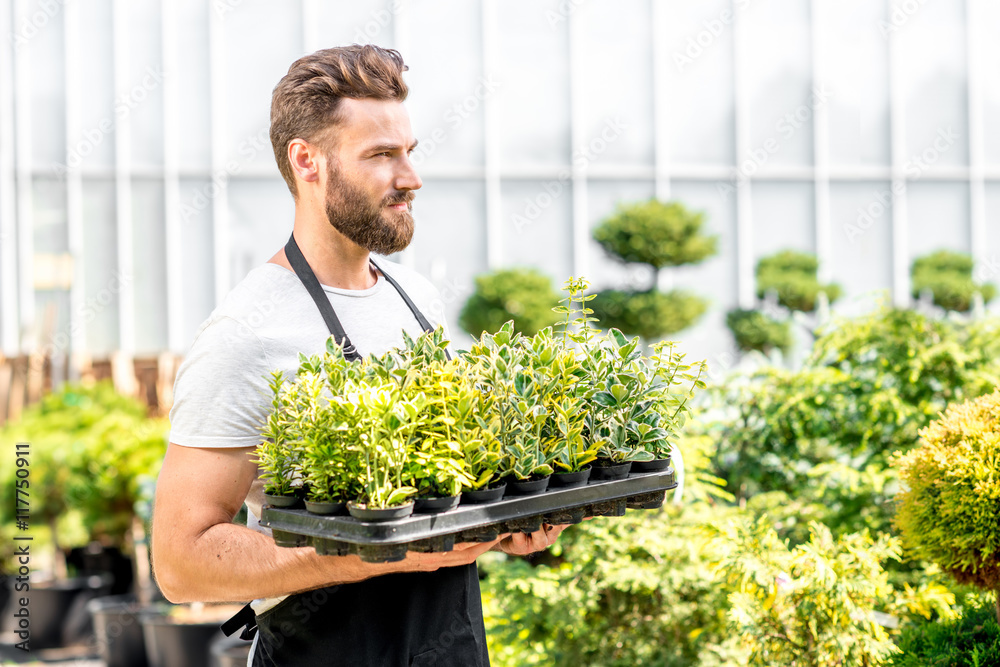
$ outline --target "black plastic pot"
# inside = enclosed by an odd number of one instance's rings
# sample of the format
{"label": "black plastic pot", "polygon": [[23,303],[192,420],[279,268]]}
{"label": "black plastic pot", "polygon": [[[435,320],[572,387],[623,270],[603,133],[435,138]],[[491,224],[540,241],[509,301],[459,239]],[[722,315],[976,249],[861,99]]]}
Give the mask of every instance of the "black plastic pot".
{"label": "black plastic pot", "polygon": [[591,468],[586,468],[579,471],[564,473],[554,473],[551,477],[549,484],[549,488],[574,488],[586,485],[591,475]]}
{"label": "black plastic pot", "polygon": [[84,546],[70,549],[65,561],[81,577],[109,574],[111,578],[111,587],[108,595],[121,595],[130,591],[134,575],[132,559],[124,555],[118,547],[106,546],[96,541]]}
{"label": "black plastic pot", "polygon": [[481,504],[499,500],[503,497],[506,489],[506,483],[502,483],[493,487],[482,489],[465,491],[461,495],[461,504],[465,505],[474,504]]}
{"label": "black plastic pot", "polygon": [[94,598],[86,605],[93,621],[94,637],[98,654],[108,667],[147,667],[148,663],[145,648],[142,626],[139,620],[140,609],[135,597],[131,595]]}
{"label": "black plastic pot", "polygon": [[342,515],[346,513],[346,502],[336,502],[316,501],[304,500],[306,510],[312,514],[323,515]]}
{"label": "black plastic pot", "polygon": [[221,632],[219,628],[221,621],[216,620],[196,623],[176,623],[166,612],[166,608],[157,607],[143,608],[139,613],[146,647],[147,660],[150,667],[211,667],[209,649],[211,643]]}
{"label": "black plastic pot", "polygon": [[445,497],[421,498],[415,499],[413,511],[419,513],[441,513],[453,509],[458,506],[461,498],[461,494]]}
{"label": "black plastic pot", "polygon": [[551,476],[547,476],[534,480],[526,480],[508,479],[505,497],[516,496],[525,496],[543,493],[548,487]]}
{"label": "black plastic pot", "polygon": [[347,508],[351,516],[362,521],[386,521],[404,518],[412,514],[414,506],[412,501],[403,505],[386,508],[368,508],[360,506],[352,502],[347,502]]}
{"label": "black plastic pot", "polygon": [[[29,593],[11,591],[8,610],[3,619],[3,629],[18,631],[18,619],[11,615],[17,611],[16,605],[17,599],[22,596],[30,597],[30,645],[33,649],[54,648],[86,641],[92,633],[91,619],[86,609],[87,603],[94,598],[108,595],[111,587],[111,576],[106,574],[42,582],[31,581]],[[14,585],[15,579],[11,576],[6,583],[9,587]]]}
{"label": "black plastic pot", "polygon": [[264,497],[267,504],[273,507],[280,508],[294,508],[299,506],[302,504],[302,500],[298,496],[292,495],[288,496],[284,495],[273,495],[264,493]]}
{"label": "black plastic pot", "polygon": [[665,470],[670,467],[671,459],[668,457],[663,459],[657,459],[650,461],[633,461],[631,465],[630,473],[640,473],[659,472]]}
{"label": "black plastic pot", "polygon": [[591,468],[590,483],[613,481],[627,478],[632,465],[631,461],[620,464],[604,465],[595,465]]}

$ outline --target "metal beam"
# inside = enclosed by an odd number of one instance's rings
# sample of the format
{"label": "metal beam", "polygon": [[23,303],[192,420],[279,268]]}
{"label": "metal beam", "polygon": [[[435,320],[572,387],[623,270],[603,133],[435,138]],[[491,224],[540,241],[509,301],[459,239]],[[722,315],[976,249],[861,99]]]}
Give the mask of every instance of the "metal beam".
{"label": "metal beam", "polygon": [[161,3],[161,36],[163,69],[165,74],[163,78],[164,202],[166,270],[166,297],[168,350],[178,354],[186,347],[183,311],[183,244],[180,213],[180,185],[179,148],[181,137],[178,129],[177,48],[178,41],[176,4],[168,1]]}
{"label": "metal beam", "polygon": [[[126,113],[117,113],[115,117],[115,179],[117,242],[117,262],[121,288],[119,295],[119,350],[127,357],[135,353],[135,300],[134,285],[135,275],[133,230],[130,116]],[[128,13],[131,4],[126,0],[113,0],[113,60],[115,99],[124,99],[129,93],[129,70],[130,66]]]}
{"label": "metal beam", "polygon": [[[737,226],[736,243],[737,265],[737,290],[739,307],[743,309],[753,308],[755,301],[754,267],[751,180],[745,179],[736,184],[736,216]],[[743,72],[743,30],[741,13],[734,8],[733,13],[733,61],[735,164],[740,165],[744,159],[749,158],[751,150],[749,137],[748,94],[745,88],[746,77]]]}
{"label": "metal beam", "polygon": [[[893,200],[892,209],[892,264],[893,304],[899,307],[907,307],[910,303],[909,256],[909,224],[907,208],[906,178],[904,167],[906,159],[905,132],[906,125],[905,100],[901,84],[900,68],[902,64],[897,30],[888,33],[888,61],[891,163],[892,173],[892,193],[898,193]],[[895,6],[894,0],[886,0],[887,16],[891,16]]]}
{"label": "metal beam", "polygon": [[[822,284],[832,281],[833,246],[831,219],[829,150],[829,116],[826,104],[817,104],[813,110],[814,188],[814,204],[816,251],[818,262],[818,278]],[[826,24],[820,11],[824,4],[823,0],[811,0],[810,5],[812,78],[814,89],[825,90],[826,86],[824,30]]]}
{"label": "metal beam", "polygon": [[966,21],[968,118],[969,132],[970,238],[971,254],[977,266],[982,267],[987,258],[987,252],[989,248],[986,206],[983,109],[982,70],[980,51],[981,25],[979,0],[966,0]]}
{"label": "metal beam", "polygon": [[[211,179],[216,179],[225,173],[226,133],[226,102],[224,69],[225,63],[225,36],[222,18],[209,2],[206,6],[209,20],[210,119],[211,145]],[[221,302],[230,289],[231,269],[228,199],[228,180],[221,178],[212,200],[213,245],[214,249],[214,276],[216,304]]]}
{"label": "metal beam", "polygon": [[666,84],[669,54],[666,40],[662,37],[666,32],[668,23],[667,14],[663,0],[650,0],[651,19],[650,23],[653,55],[652,69],[653,77],[654,111],[655,161],[655,194],[658,199],[665,201],[671,197],[670,164],[670,101]]}
{"label": "metal beam", "polygon": [[[82,98],[82,78],[79,66],[81,56],[80,33],[80,0],[67,0],[64,6],[66,108],[65,113],[66,135],[66,189],[68,249],[73,261],[73,277],[69,291],[70,310],[69,314],[70,358],[79,358],[87,349],[86,324],[83,320],[85,305],[85,262],[83,208],[83,182],[78,159],[71,160],[72,148],[82,129],[80,106]],[[80,370],[78,361],[68,364],[69,379],[77,379]]]}
{"label": "metal beam", "polygon": [[589,275],[590,237],[588,219],[587,166],[586,161],[573,159],[573,154],[577,151],[586,151],[587,141],[584,125],[586,114],[586,101],[584,90],[587,79],[587,73],[584,68],[583,57],[586,49],[584,28],[581,16],[588,8],[584,5],[568,13],[568,29],[570,84],[571,175],[572,189],[572,242],[573,254],[572,263],[574,275],[578,277]]}
{"label": "metal beam", "polygon": [[[28,53],[29,47],[25,45],[14,50],[14,84],[16,172],[16,193],[18,293],[17,299],[19,326],[18,345],[22,353],[29,353],[41,342],[24,335],[26,331],[35,332],[35,297],[33,279],[33,257],[34,251],[33,230],[32,161],[32,98],[30,84],[32,78]],[[28,3],[23,0],[15,0],[14,22],[16,26],[18,17],[26,17],[29,13]]]}
{"label": "metal beam", "polygon": [[[481,177],[484,181],[487,265],[489,269],[495,270],[503,266],[503,221],[501,191],[500,156],[500,130],[498,120],[497,102],[491,94],[483,98],[484,130],[484,165]],[[487,79],[496,71],[498,58],[497,11],[496,0],[482,0],[481,5],[482,53],[483,75]]]}
{"label": "metal beam", "polygon": [[[16,147],[15,137],[14,66],[14,44],[12,40],[4,40],[0,45],[0,353],[7,356],[16,356],[20,350],[20,340],[18,302],[17,193],[17,180],[15,171]],[[0,35],[11,35],[13,22],[13,3],[9,0],[3,0],[0,4]]]}

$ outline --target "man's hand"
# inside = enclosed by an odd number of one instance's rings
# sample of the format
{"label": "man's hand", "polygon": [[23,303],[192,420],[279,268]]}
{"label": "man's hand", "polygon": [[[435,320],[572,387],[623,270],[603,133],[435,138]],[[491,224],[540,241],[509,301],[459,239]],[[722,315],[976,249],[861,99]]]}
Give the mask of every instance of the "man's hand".
{"label": "man's hand", "polygon": [[456,543],[452,551],[437,553],[426,553],[408,552],[403,562],[394,565],[397,572],[402,564],[407,571],[418,572],[430,572],[441,568],[465,565],[473,562],[481,555],[499,545],[506,535],[501,535],[498,539],[487,542]]}
{"label": "man's hand", "polygon": [[531,534],[515,533],[501,540],[497,546],[497,550],[512,555],[522,556],[537,552],[542,551],[554,544],[561,532],[569,526],[565,525],[555,525],[543,524],[542,529]]}

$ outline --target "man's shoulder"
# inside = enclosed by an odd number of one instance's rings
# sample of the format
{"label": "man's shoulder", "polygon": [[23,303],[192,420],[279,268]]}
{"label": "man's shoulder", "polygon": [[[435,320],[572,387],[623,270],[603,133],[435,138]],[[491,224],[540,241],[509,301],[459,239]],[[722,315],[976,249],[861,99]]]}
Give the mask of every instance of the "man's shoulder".
{"label": "man's shoulder", "polygon": [[244,323],[254,325],[254,321],[273,316],[278,311],[293,305],[303,297],[309,296],[294,273],[276,264],[266,263],[254,268],[226,295],[213,312],[213,319],[226,317]]}
{"label": "man's shoulder", "polygon": [[408,291],[412,290],[432,294],[438,291],[431,281],[416,270],[382,256],[374,256],[373,260],[380,269],[399,283],[401,287]]}

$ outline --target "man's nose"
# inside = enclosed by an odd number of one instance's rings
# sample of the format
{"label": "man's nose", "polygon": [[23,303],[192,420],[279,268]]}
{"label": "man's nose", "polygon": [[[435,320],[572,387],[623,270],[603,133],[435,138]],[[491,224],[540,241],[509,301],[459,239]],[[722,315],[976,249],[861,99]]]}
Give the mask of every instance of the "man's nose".
{"label": "man's nose", "polygon": [[401,190],[416,190],[422,188],[422,181],[419,176],[413,163],[408,155],[404,155],[400,164],[400,168],[396,176],[395,185],[396,189]]}

